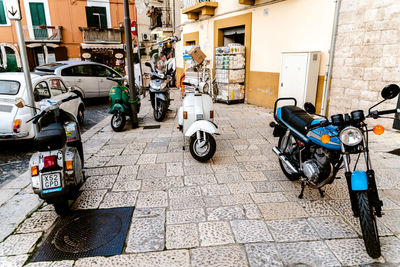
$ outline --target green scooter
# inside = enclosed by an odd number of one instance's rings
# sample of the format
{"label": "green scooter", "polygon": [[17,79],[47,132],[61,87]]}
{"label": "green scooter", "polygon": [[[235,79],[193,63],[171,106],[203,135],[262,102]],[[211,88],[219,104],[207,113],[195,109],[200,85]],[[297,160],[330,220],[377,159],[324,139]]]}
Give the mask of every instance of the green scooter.
{"label": "green scooter", "polygon": [[[111,126],[114,131],[118,132],[122,131],[125,126],[126,122],[126,116],[131,116],[132,114],[130,97],[129,90],[124,84],[125,78],[106,78],[113,81],[118,83],[117,85],[111,88],[109,95],[110,108],[109,113],[113,115],[111,121]],[[139,113],[141,104],[139,97],[131,103],[137,103],[137,113]]]}

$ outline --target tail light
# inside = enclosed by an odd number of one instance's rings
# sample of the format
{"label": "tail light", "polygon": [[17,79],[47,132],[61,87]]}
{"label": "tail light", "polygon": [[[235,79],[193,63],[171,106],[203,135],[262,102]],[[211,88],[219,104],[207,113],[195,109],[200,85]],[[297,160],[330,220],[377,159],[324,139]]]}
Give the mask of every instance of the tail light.
{"label": "tail light", "polygon": [[38,174],[38,166],[32,166],[31,169],[31,177],[39,175]]}
{"label": "tail light", "polygon": [[44,157],[44,167],[45,169],[49,169],[56,168],[57,166],[57,156],[55,155],[51,155],[53,156],[48,156]]}
{"label": "tail light", "polygon": [[112,100],[110,96],[109,98],[109,102],[110,104]]}
{"label": "tail light", "polygon": [[17,119],[19,120],[14,120],[13,125],[13,132],[15,133],[19,133],[20,131],[21,124],[21,120]]}
{"label": "tail light", "polygon": [[189,118],[188,117],[187,111],[184,111],[183,114],[183,118],[185,119]]}
{"label": "tail light", "polygon": [[214,110],[210,110],[210,119],[213,119],[214,117]]}
{"label": "tail light", "polygon": [[69,170],[73,170],[73,161],[66,161],[66,169]]}

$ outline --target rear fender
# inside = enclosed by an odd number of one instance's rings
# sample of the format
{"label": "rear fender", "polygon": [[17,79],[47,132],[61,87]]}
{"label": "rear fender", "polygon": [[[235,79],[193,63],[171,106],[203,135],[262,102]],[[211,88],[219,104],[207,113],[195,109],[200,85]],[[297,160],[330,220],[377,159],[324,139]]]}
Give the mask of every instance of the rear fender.
{"label": "rear fender", "polygon": [[185,135],[185,136],[189,137],[196,133],[198,131],[203,131],[210,134],[217,134],[218,132],[218,130],[216,126],[212,122],[205,120],[198,120],[193,123],[186,132]]}
{"label": "rear fender", "polygon": [[364,191],[368,190],[368,180],[366,172],[364,171],[357,170],[352,173],[351,180],[351,187],[352,191]]}
{"label": "rear fender", "polygon": [[284,135],[286,133],[287,129],[281,125],[279,124],[275,124],[273,132],[273,136],[276,137],[280,137]]}

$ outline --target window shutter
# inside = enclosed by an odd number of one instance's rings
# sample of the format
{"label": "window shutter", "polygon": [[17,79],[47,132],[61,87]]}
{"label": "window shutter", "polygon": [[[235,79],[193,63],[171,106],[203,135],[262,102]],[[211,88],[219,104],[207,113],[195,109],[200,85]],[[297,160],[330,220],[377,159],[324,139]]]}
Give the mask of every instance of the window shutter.
{"label": "window shutter", "polygon": [[86,10],[87,26],[88,27],[96,27],[94,20],[93,13],[93,7],[88,7],[87,5]]}
{"label": "window shutter", "polygon": [[99,8],[100,19],[101,23],[100,28],[107,28],[107,24],[106,9],[105,7],[99,7],[98,10]]}
{"label": "window shutter", "polygon": [[3,0],[0,0],[0,24],[7,24],[6,16],[5,11]]}

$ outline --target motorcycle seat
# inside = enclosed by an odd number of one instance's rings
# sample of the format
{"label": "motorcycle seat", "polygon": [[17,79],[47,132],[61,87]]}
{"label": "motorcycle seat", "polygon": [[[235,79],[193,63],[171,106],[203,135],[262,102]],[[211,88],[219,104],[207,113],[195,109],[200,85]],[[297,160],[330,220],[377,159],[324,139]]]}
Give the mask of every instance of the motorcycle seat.
{"label": "motorcycle seat", "polygon": [[65,145],[66,141],[66,135],[64,127],[59,123],[53,123],[41,129],[41,130],[34,139],[35,148],[42,152],[43,151],[54,150],[62,148]]}
{"label": "motorcycle seat", "polygon": [[300,108],[296,106],[285,106],[281,108],[281,115],[282,119],[296,130],[300,132],[301,134],[306,135],[308,131],[308,129],[314,119],[307,112]]}

